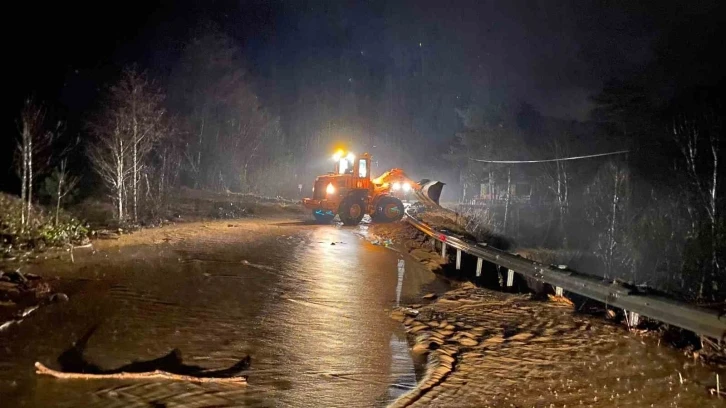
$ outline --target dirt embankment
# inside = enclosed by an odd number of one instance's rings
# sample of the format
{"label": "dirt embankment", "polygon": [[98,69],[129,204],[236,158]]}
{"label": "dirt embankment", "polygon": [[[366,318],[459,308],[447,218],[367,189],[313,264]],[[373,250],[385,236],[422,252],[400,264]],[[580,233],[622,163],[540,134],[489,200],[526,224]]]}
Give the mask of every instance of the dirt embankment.
{"label": "dirt embankment", "polygon": [[193,219],[231,219],[249,217],[267,217],[297,215],[302,214],[303,209],[298,200],[286,199],[282,197],[269,197],[252,194],[225,192],[213,192],[182,188],[175,195],[174,203],[170,208],[171,216]]}
{"label": "dirt embankment", "polygon": [[128,221],[121,223],[114,219],[113,207],[108,202],[89,199],[73,206],[67,211],[61,211],[57,223],[53,213],[41,206],[32,207],[30,222],[21,223],[21,203],[19,198],[5,193],[0,193],[0,261],[15,264],[34,260],[43,256],[48,249],[57,249],[70,250],[71,247],[88,245],[90,239],[118,239],[120,235],[136,232],[145,229],[188,222],[197,222],[207,220],[231,220],[265,218],[298,218],[304,214],[300,202],[279,197],[265,197],[257,195],[226,192],[212,192],[182,188],[174,192],[171,197],[167,198],[168,204],[161,206],[162,211],[143,211],[138,222]]}
{"label": "dirt embankment", "polygon": [[620,406],[670,406],[693,407],[719,406],[721,400],[712,395],[715,390],[715,374],[696,360],[688,360],[672,349],[623,331],[621,327],[575,313],[569,304],[533,300],[528,294],[508,294],[475,287],[472,283],[466,283],[428,304],[414,308],[403,308],[393,312],[392,317],[404,325],[413,344],[413,354],[427,357],[428,371],[416,389],[397,400],[392,407],[418,406],[422,407],[577,406],[605,407]]}
{"label": "dirt embankment", "polygon": [[[399,399],[393,406],[590,406],[599,407],[622,406],[715,406],[715,370],[723,379],[726,374],[722,366],[705,364],[703,360],[670,347],[658,337],[644,338],[613,321],[578,313],[571,302],[557,297],[543,302],[537,295],[506,293],[479,287],[467,282],[437,299],[432,295],[425,296],[421,304],[395,310],[391,317],[401,322],[407,330],[414,354],[426,359],[429,370],[416,389]],[[377,237],[389,240],[402,251],[407,252],[435,272],[445,274],[447,270],[440,255],[432,250],[430,240],[406,223],[373,225],[369,231]]]}
{"label": "dirt embankment", "polygon": [[162,223],[148,227],[135,227],[127,230],[107,229],[98,230],[93,241],[94,248],[103,249],[121,246],[166,243],[187,239],[190,235],[201,236],[228,232],[228,228],[240,228],[246,231],[255,231],[275,221],[306,219],[300,204],[294,201],[279,198],[261,197],[249,194],[219,193],[185,189],[180,191],[178,198],[172,212],[173,216]]}
{"label": "dirt embankment", "polygon": [[142,214],[138,223],[125,222],[123,226],[113,220],[114,216],[112,207],[110,203],[93,200],[87,200],[74,207],[75,212],[85,215],[85,219],[91,227],[102,235],[117,233],[120,228],[124,232],[128,232],[143,228],[156,227],[173,223],[225,219],[229,220],[246,218],[267,217],[289,217],[298,216],[303,213],[303,209],[299,201],[286,199],[281,197],[266,197],[253,194],[248,194],[229,192],[218,192],[181,188],[174,191],[162,206],[153,213]]}

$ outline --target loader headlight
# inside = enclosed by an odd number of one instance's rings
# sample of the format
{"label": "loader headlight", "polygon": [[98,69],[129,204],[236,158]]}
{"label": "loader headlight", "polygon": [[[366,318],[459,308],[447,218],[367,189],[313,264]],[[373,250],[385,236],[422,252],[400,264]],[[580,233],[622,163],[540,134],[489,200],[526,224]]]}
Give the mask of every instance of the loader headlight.
{"label": "loader headlight", "polygon": [[332,183],[329,183],[326,188],[326,193],[329,195],[331,195],[335,193],[335,188]]}
{"label": "loader headlight", "polygon": [[397,191],[401,189],[402,187],[400,182],[394,182],[392,186],[392,190]]}
{"label": "loader headlight", "polygon": [[411,184],[407,182],[405,183],[404,183],[402,187],[404,192],[409,192],[411,189]]}

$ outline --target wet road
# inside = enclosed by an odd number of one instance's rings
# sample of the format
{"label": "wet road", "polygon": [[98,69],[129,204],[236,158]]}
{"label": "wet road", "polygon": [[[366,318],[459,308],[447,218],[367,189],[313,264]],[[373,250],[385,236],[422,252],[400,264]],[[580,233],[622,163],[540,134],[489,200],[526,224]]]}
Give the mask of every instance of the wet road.
{"label": "wet road", "polygon": [[[212,222],[195,230],[182,228],[169,232],[154,244],[123,246],[84,256],[78,253],[75,265],[56,261],[41,266],[46,275],[59,275],[69,283],[71,302],[43,307],[27,320],[0,335],[0,406],[66,407],[233,406],[358,407],[383,406],[415,385],[416,377],[402,328],[388,316],[388,310],[396,304],[415,301],[422,291],[443,291],[446,285],[424,268],[389,249],[371,245],[350,229],[279,222],[256,225],[244,222],[234,226]],[[248,354],[252,357],[248,386],[204,385],[158,381],[65,381],[35,376],[32,367],[36,360],[57,368],[56,358],[94,325],[98,325],[84,353],[88,360],[107,369],[164,355],[175,347],[182,351],[185,362],[213,368],[226,367]]]}

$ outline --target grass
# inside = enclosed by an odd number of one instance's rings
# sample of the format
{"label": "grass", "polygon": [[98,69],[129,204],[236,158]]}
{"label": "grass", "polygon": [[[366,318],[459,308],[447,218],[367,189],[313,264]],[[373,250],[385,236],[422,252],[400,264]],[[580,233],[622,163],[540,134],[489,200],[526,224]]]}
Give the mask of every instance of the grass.
{"label": "grass", "polygon": [[21,211],[22,203],[19,197],[0,192],[0,232],[0,247],[6,253],[12,250],[23,250],[42,249],[46,247],[57,247],[69,244],[79,244],[87,241],[88,229],[81,221],[65,213],[61,213],[57,225],[54,221],[54,214],[39,206],[33,206],[31,210],[31,218],[24,227],[21,221]]}

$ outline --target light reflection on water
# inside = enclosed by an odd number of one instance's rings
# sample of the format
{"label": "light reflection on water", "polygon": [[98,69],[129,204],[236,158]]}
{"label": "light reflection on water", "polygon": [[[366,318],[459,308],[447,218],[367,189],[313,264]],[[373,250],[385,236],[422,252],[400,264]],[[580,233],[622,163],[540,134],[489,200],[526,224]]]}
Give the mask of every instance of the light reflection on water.
{"label": "light reflection on water", "polygon": [[[385,405],[415,383],[415,372],[406,340],[397,323],[389,318],[386,309],[401,302],[402,296],[412,296],[420,290],[415,281],[405,284],[405,262],[394,252],[382,247],[373,246],[353,236],[346,230],[324,228],[313,231],[310,238],[311,245],[302,245],[295,249],[290,275],[296,274],[313,278],[299,283],[282,304],[272,304],[265,313],[276,316],[282,326],[300,326],[300,321],[305,321],[304,327],[292,331],[280,341],[280,346],[287,351],[284,357],[288,364],[302,366],[302,371],[321,370],[328,381],[305,381],[305,391],[281,394],[281,401],[297,407],[317,403],[321,406],[358,406]],[[377,395],[374,402],[370,400],[373,389]],[[294,383],[299,380],[289,379]]]}
{"label": "light reflection on water", "polygon": [[[399,333],[392,333],[390,343],[391,357],[391,384],[389,388],[388,398],[391,402],[415,387],[416,383],[416,374],[413,361],[408,348],[408,342],[405,334]],[[405,273],[405,259],[399,258],[397,262],[397,275],[398,277],[396,287],[396,306],[400,306],[401,296]]]}
{"label": "light reflection on water", "polygon": [[[416,299],[424,287],[442,283],[415,262],[407,262],[393,250],[371,245],[347,229],[324,227],[281,228],[280,236],[261,240],[258,245],[240,245],[233,236],[221,235],[203,240],[196,238],[160,251],[158,247],[139,247],[114,256],[87,261],[77,260],[75,276],[96,279],[64,305],[42,308],[18,328],[0,337],[0,406],[66,406],[70,407],[147,406],[152,403],[180,406],[331,406],[360,407],[383,406],[415,385],[415,370],[401,326],[389,317],[390,307]],[[186,361],[210,367],[226,366],[248,352],[253,358],[247,389],[165,382],[64,382],[35,376],[30,368],[35,360],[53,365],[56,357],[94,322],[102,324],[90,342],[86,354],[94,362],[108,369],[138,359],[156,358],[174,347],[181,349]]]}
{"label": "light reflection on water", "polygon": [[388,390],[388,400],[393,401],[415,387],[417,382],[416,373],[414,367],[414,363],[411,357],[408,347],[408,343],[405,334],[395,334],[391,334],[390,346],[392,358],[390,371],[391,373],[391,384]]}
{"label": "light reflection on water", "polygon": [[396,289],[396,306],[400,306],[400,301],[401,293],[405,271],[405,262],[403,259],[399,259],[397,264],[398,278]]}

